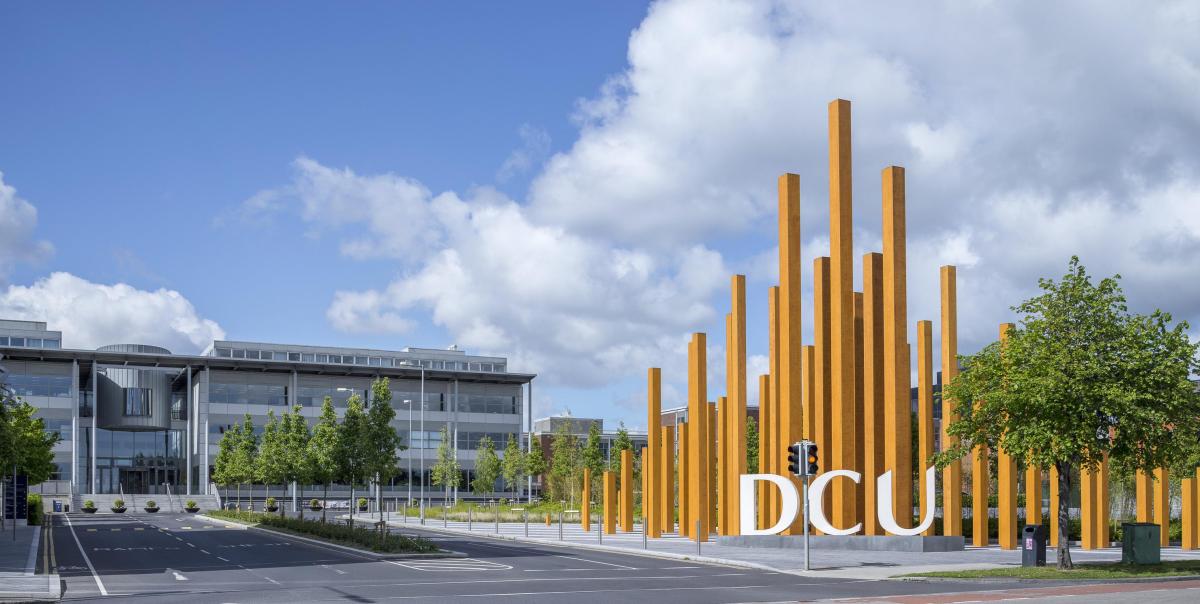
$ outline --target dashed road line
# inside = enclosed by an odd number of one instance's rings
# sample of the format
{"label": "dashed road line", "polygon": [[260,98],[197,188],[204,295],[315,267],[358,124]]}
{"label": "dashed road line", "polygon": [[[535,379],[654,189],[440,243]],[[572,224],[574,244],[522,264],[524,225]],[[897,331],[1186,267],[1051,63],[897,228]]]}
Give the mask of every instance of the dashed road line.
{"label": "dashed road line", "polygon": [[556,557],[573,560],[615,567],[627,570],[638,570],[636,568],[618,564],[605,562],[572,556],[562,555],[556,555]]}
{"label": "dashed road line", "polygon": [[201,552],[207,555],[211,555],[210,552],[207,551],[203,549],[200,549]]}

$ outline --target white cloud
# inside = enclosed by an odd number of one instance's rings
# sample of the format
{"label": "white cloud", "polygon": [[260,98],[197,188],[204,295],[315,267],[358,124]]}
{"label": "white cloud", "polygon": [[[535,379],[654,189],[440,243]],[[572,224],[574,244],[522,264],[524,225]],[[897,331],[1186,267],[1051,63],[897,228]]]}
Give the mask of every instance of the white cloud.
{"label": "white cloud", "polygon": [[191,303],[177,291],[165,289],[151,291],[141,290],[122,283],[114,285],[97,284],[64,272],[56,272],[28,286],[12,285],[0,294],[0,318],[45,321],[50,329],[63,331],[63,347],[91,349],[107,344],[134,343],[158,345],[179,353],[198,352],[214,340],[225,338],[224,332],[216,322],[200,317]]}
{"label": "white cloud", "polygon": [[53,245],[46,241],[35,240],[33,233],[37,223],[37,209],[27,201],[17,196],[16,189],[4,182],[4,174],[0,171],[0,281],[4,278],[15,264],[23,262],[34,262],[44,259],[53,253]]}
{"label": "white cloud", "polygon": [[496,179],[502,183],[519,174],[527,172],[544,160],[550,149],[550,135],[545,129],[528,124],[522,124],[518,132],[521,142],[521,146],[510,153],[497,172]]}

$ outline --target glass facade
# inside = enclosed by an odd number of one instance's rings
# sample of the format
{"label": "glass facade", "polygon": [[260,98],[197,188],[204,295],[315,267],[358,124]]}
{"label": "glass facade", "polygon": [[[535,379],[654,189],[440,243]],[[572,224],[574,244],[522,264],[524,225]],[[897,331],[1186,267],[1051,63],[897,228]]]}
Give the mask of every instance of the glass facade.
{"label": "glass facade", "polygon": [[34,396],[67,397],[71,396],[72,377],[68,375],[64,376],[46,375],[32,375],[21,373],[14,373],[6,376],[5,381],[15,395],[20,396]]}
{"label": "glass facade", "polygon": [[305,353],[222,347],[215,347],[212,352],[213,356],[224,358],[315,363],[357,365],[376,367],[409,367],[442,370],[500,373],[506,372],[506,362],[487,362],[455,361],[362,355],[334,354],[330,353]]}
{"label": "glass facade", "polygon": [[[148,431],[121,431],[97,429],[95,433],[97,493],[140,493],[157,494],[166,492],[165,484],[169,484],[177,493],[184,480],[184,430]],[[91,428],[82,428],[81,445],[91,446]],[[79,457],[86,465],[86,454]]]}
{"label": "glass facade", "polygon": [[149,388],[133,387],[124,389],[124,405],[123,412],[126,417],[148,417],[152,415],[153,407],[153,390]]}

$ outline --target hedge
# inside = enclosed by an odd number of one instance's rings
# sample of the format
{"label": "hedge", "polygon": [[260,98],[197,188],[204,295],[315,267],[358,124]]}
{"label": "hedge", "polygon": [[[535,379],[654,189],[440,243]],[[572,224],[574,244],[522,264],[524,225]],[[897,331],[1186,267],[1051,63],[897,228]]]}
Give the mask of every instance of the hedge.
{"label": "hedge", "polygon": [[388,533],[382,537],[378,531],[360,526],[350,526],[339,523],[324,523],[317,521],[263,513],[232,510],[215,510],[206,513],[213,517],[247,522],[306,536],[310,536],[338,543],[363,547],[379,553],[429,553],[438,551],[438,547],[432,542],[422,538],[413,538],[396,534]]}

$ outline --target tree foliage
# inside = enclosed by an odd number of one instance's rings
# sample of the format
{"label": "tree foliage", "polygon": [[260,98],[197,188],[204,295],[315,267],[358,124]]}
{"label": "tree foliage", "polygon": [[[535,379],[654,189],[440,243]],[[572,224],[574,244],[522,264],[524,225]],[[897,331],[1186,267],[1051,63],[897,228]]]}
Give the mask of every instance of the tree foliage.
{"label": "tree foliage", "polygon": [[339,429],[338,454],[341,478],[352,485],[365,483],[370,472],[368,446],[368,422],[362,398],[359,394],[355,393],[348,398],[346,411]]}
{"label": "tree foliage", "polygon": [[365,444],[367,455],[366,463],[368,475],[377,478],[382,482],[388,481],[398,473],[397,453],[406,448],[402,439],[391,424],[395,417],[395,411],[391,404],[392,397],[388,378],[379,378],[372,383],[372,402],[367,412],[365,424]]}
{"label": "tree foliage", "polygon": [[521,450],[519,439],[514,435],[510,433],[501,464],[502,470],[502,476],[508,488],[519,494],[521,485],[528,475],[527,466],[527,460],[525,452]]}
{"label": "tree foliage", "polygon": [[745,427],[745,441],[747,449],[746,467],[748,473],[759,473],[759,435],[757,423],[753,417],[747,416]]}
{"label": "tree foliage", "polygon": [[52,449],[59,439],[58,433],[46,433],[44,421],[36,415],[37,409],[18,397],[12,395],[7,388],[0,387],[0,473],[9,473],[15,468],[17,473],[25,475],[30,485],[39,484],[49,479],[55,469]]}
{"label": "tree foliage", "polygon": [[976,354],[962,358],[963,372],[945,387],[944,400],[956,405],[961,418],[947,429],[960,442],[934,458],[940,468],[956,462],[978,444],[1006,451],[1022,466],[1057,467],[1060,479],[1059,568],[1070,568],[1071,562],[1065,531],[1071,468],[1096,468],[1106,457],[1117,472],[1149,471],[1162,466],[1180,467],[1196,463],[1200,427],[1200,401],[1188,377],[1198,369],[1197,346],[1188,340],[1186,321],[1171,326],[1171,315],[1157,310],[1149,315],[1130,314],[1116,276],[1094,284],[1077,258],[1072,258],[1068,271],[1060,281],[1039,280],[1042,293],[1014,307],[1021,321],[1007,333],[1006,342],[993,342]]}
{"label": "tree foliage", "polygon": [[480,440],[476,450],[476,457],[474,475],[472,483],[472,491],[476,494],[489,493],[495,491],[495,484],[501,473],[501,462],[495,451],[494,444],[491,438],[485,435]]}
{"label": "tree foliage", "polygon": [[444,425],[441,429],[441,440],[437,452],[437,459],[431,470],[431,481],[433,485],[443,487],[448,495],[451,490],[461,486],[461,467],[454,455],[453,449],[448,428]]}
{"label": "tree foliage", "polygon": [[569,431],[568,422],[562,422],[555,431],[551,446],[552,451],[549,474],[549,495],[553,500],[568,501],[575,502],[581,486],[581,472],[582,460],[579,439]]}
{"label": "tree foliage", "polygon": [[590,470],[591,488],[593,493],[598,493],[602,478],[602,474],[606,467],[606,463],[601,446],[601,439],[600,422],[591,422],[585,443],[581,452],[582,467]]}

